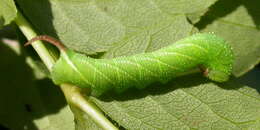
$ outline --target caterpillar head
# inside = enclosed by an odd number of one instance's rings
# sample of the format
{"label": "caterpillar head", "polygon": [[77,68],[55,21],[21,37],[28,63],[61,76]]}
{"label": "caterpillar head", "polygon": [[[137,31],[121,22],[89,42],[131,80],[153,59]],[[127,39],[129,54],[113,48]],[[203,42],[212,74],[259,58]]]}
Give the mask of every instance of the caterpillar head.
{"label": "caterpillar head", "polygon": [[228,80],[231,74],[233,66],[234,59],[233,52],[231,48],[232,47],[227,44],[223,44],[225,47],[219,51],[218,52],[220,53],[215,53],[215,56],[211,57],[213,59],[209,59],[212,61],[207,63],[209,64],[206,64],[206,68],[204,71],[204,75],[210,79],[217,82],[223,82]]}
{"label": "caterpillar head", "polygon": [[[223,67],[215,68],[207,68],[205,72],[204,70],[204,75],[210,79],[217,82],[224,82],[228,80],[231,73],[231,71],[227,71],[225,70],[228,69],[232,70],[231,69],[231,67],[221,66]],[[225,69],[223,69],[224,67]]]}

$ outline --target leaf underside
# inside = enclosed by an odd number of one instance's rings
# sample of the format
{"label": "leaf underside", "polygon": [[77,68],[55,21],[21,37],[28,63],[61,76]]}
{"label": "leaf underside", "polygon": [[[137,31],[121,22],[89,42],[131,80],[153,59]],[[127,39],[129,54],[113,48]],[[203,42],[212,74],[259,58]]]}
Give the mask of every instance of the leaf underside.
{"label": "leaf underside", "polygon": [[[17,0],[17,2],[29,20],[40,33],[58,37],[68,47],[87,54],[101,54],[100,52],[104,52],[99,57],[104,58],[110,58],[120,56],[153,51],[173,43],[180,39],[190,35],[198,30],[205,32],[214,32],[218,35],[226,39],[232,46],[234,50],[236,58],[233,74],[239,76],[247,72],[255,65],[259,62],[260,39],[258,38],[259,34],[259,9],[255,5],[260,2],[225,0],[198,0],[191,2],[188,0],[177,1],[169,0],[159,1],[161,0],[123,0],[125,1],[113,0],[106,1],[100,0],[91,0],[87,1],[79,0],[68,1],[64,0],[56,1],[56,0],[33,2],[33,0]],[[92,97],[91,99],[113,120],[123,127],[129,129],[174,129],[243,129],[256,129],[260,128],[259,116],[260,100],[259,92],[254,85],[241,83],[237,83],[240,79],[235,78],[231,81],[224,84],[216,84],[209,81],[199,75],[189,75],[191,76],[180,77],[166,85],[156,84],[142,91],[135,90],[131,90],[121,95],[110,93],[99,99]],[[78,117],[81,122],[84,118]],[[228,10],[223,12],[223,7]]]}

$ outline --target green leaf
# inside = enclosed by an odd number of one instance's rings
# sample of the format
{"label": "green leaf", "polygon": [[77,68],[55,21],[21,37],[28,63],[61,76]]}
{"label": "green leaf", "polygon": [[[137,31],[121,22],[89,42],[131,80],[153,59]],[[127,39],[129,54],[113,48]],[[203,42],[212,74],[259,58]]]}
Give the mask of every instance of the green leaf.
{"label": "green leaf", "polygon": [[160,9],[161,10],[166,13],[170,15],[181,14],[185,14],[189,19],[192,23],[195,23],[199,21],[201,16],[206,12],[207,12],[208,8],[209,7],[217,1],[218,0],[196,0],[191,2],[190,0],[163,0],[165,1],[157,0],[152,0]]}
{"label": "green leaf", "polygon": [[1,85],[0,98],[0,126],[3,126],[9,129],[19,130],[26,129],[30,130],[41,129],[55,130],[74,129],[73,115],[67,105],[63,95],[57,86],[54,86],[52,82],[48,79],[37,80],[33,81],[35,78],[31,69],[26,62],[26,56],[25,54],[17,42],[5,40],[5,44],[0,41],[0,53],[1,51],[0,60],[1,61],[0,68],[0,81]]}
{"label": "green leaf", "polygon": [[17,11],[16,8],[15,4],[13,0],[1,0],[0,3],[0,29],[4,26],[10,23],[15,19]]}
{"label": "green leaf", "polygon": [[32,2],[32,0],[17,0],[18,5],[22,8],[23,12],[39,32],[57,37],[68,47],[87,54],[94,54],[97,52],[109,52],[103,57],[108,57],[124,55],[128,55],[136,53],[140,53],[146,51],[152,51],[168,45],[179,39],[190,35],[191,31],[193,27],[189,24],[186,18],[186,14],[189,15],[205,10],[217,0],[197,0],[191,3],[189,0],[179,1],[175,1],[169,0],[165,1],[153,0],[155,1],[147,0],[126,0],[122,1],[118,0],[111,0],[107,1],[97,0],[90,0],[86,1],[80,0],[71,0],[73,1],[62,0],[58,1],[54,0],[42,0],[38,2]]}
{"label": "green leaf", "polygon": [[[250,87],[258,87],[256,86],[249,86],[237,83],[237,79],[224,84],[218,84],[207,81],[199,75],[191,75],[183,77],[177,79],[167,85],[156,85],[143,91],[133,90],[125,93],[121,95],[109,94],[100,99],[92,98],[109,116],[127,129],[203,129],[260,129],[260,100],[259,89],[258,91]],[[258,71],[258,78],[260,74],[260,71]]]}
{"label": "green leaf", "polygon": [[254,5],[259,5],[260,1],[225,0],[221,0],[216,3],[202,20],[196,25],[204,32],[214,32],[228,41],[232,45],[235,55],[235,61],[233,73],[236,76],[240,76],[244,74],[254,67],[255,65],[259,63],[260,59],[260,41],[259,37],[260,33],[259,26],[260,28],[260,8]]}
{"label": "green leaf", "polygon": [[[60,38],[68,47],[87,54],[95,54],[98,52],[105,52],[100,57],[110,58],[119,56],[152,51],[173,43],[177,40],[192,34],[196,28],[187,21],[187,17],[193,24],[200,20],[200,16],[206,12],[208,7],[217,0],[208,1],[204,0],[189,2],[191,1],[173,1],[123,0],[125,1],[113,0],[106,1],[98,0],[88,0],[90,1],[76,0],[68,1],[64,0],[56,1],[56,0],[33,2],[33,0],[17,0],[18,4],[34,26],[41,33]],[[109,93],[100,99],[92,98],[105,113],[120,125],[128,129],[187,129],[191,128],[198,129],[259,129],[260,110],[259,93],[254,85],[242,83],[236,83],[241,79],[236,79],[224,84],[218,84],[212,83],[206,80],[199,75],[189,75],[191,76],[181,77],[166,85],[158,84],[144,90],[131,90],[121,95],[116,95]],[[248,66],[253,65],[258,62],[259,55],[256,55],[258,46],[257,42],[258,32],[256,24],[259,11],[249,5],[245,2],[239,6],[236,5],[242,1],[230,1],[234,4],[224,4],[217,7],[218,13],[227,10],[232,10],[223,14],[222,17],[227,17],[236,13],[230,20],[235,23],[230,25],[234,26],[238,24],[237,28],[241,28],[240,24],[245,25],[250,27],[245,29],[237,29],[229,28],[231,31],[222,28],[223,24],[213,24],[221,19],[203,20],[208,17],[208,12],[198,24],[199,29],[205,31],[211,24],[216,26],[212,29],[208,29],[227,39],[233,45],[236,55],[239,60],[236,61],[234,74],[236,74],[248,71],[248,69],[242,69],[238,71],[240,66]],[[86,127],[92,121],[87,121],[89,117],[82,117],[75,112],[77,116],[76,119],[81,122],[75,127],[79,129]],[[241,8],[246,4],[249,14],[243,12],[235,13]],[[204,29],[200,24],[205,22],[209,25]],[[233,35],[235,35],[235,42],[231,41]],[[246,54],[254,53],[253,58]],[[94,124],[89,128],[97,128]],[[234,46],[238,42],[239,47]],[[217,6],[218,2],[213,6]],[[225,0],[218,0],[222,2]]]}

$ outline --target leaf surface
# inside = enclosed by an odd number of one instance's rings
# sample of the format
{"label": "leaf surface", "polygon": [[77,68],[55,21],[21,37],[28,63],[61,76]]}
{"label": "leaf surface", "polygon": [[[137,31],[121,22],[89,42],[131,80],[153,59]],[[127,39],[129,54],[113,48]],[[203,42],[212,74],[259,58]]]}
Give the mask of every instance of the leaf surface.
{"label": "leaf surface", "polygon": [[13,0],[1,0],[0,3],[0,29],[4,26],[10,23],[15,19],[17,11],[16,8],[15,4]]}
{"label": "leaf surface", "polygon": [[[203,129],[260,129],[260,99],[259,90],[254,89],[258,86],[247,86],[236,82],[241,79],[236,79],[235,81],[231,81],[224,84],[216,84],[206,80],[199,75],[191,75],[176,79],[167,85],[156,85],[142,91],[135,90],[129,91],[121,95],[109,94],[100,99],[92,98],[109,116],[127,129]],[[258,76],[260,73],[258,69]]]}
{"label": "leaf surface", "polygon": [[74,0],[70,1],[64,0],[49,0],[51,1],[41,0],[38,2],[33,2],[33,0],[17,0],[18,3],[27,17],[40,33],[47,34],[58,38],[68,47],[87,54],[94,54],[97,52],[107,52],[105,57],[111,57],[123,55],[129,55],[146,51],[152,51],[168,45],[179,39],[190,35],[191,31],[193,27],[187,22],[186,14],[189,15],[205,10],[217,0],[196,0],[192,3],[187,0],[177,1],[142,0],[144,1],[136,0],[111,0],[107,1],[101,0],[90,0],[86,1],[80,0]]}
{"label": "leaf surface", "polygon": [[[153,51],[170,44],[197,31],[191,23],[198,23],[196,25],[200,30],[214,32],[228,40],[233,46],[237,59],[235,64],[234,75],[240,75],[248,71],[250,67],[255,65],[258,61],[259,56],[257,52],[259,47],[258,38],[258,10],[252,7],[245,2],[238,7],[236,1],[229,0],[230,4],[223,4],[216,6],[224,0],[218,1],[210,10],[217,10],[216,16],[221,13],[220,18],[211,20],[207,18],[208,14],[199,21],[201,16],[206,12],[209,6],[217,1],[199,0],[191,2],[187,0],[177,1],[141,0],[123,0],[125,1],[113,0],[106,1],[100,0],[90,0],[86,1],[80,0],[65,1],[49,0],[51,1],[42,0],[38,2],[33,2],[33,0],[17,0],[24,13],[34,26],[40,33],[58,37],[70,48],[88,54],[102,54],[98,57],[108,58],[139,53]],[[144,90],[131,90],[121,95],[107,94],[102,99],[92,98],[106,114],[124,128],[131,129],[168,129],[172,128],[179,129],[259,129],[260,112],[259,91],[255,85],[248,84],[244,82],[238,84],[239,79],[234,78],[233,81],[223,84],[216,84],[209,81],[199,75],[191,75],[189,76],[181,77],[173,81],[166,85],[156,84]],[[88,118],[83,118],[78,115],[77,119],[82,121],[76,126],[78,129],[86,127]],[[223,8],[232,10],[222,14]],[[225,22],[221,22],[223,18],[227,18]],[[207,26],[203,27],[204,21]]]}
{"label": "leaf surface", "polygon": [[25,129],[32,130],[40,129],[41,130],[55,130],[74,129],[73,115],[70,110],[66,102],[62,93],[56,85],[55,87],[49,79],[33,80],[37,78],[33,74],[32,68],[30,68],[26,62],[26,56],[17,42],[10,42],[10,41],[5,44],[0,41],[0,49],[1,53],[0,58],[1,63],[0,66],[0,81],[1,85],[0,98],[0,126],[10,129],[19,130]]}
{"label": "leaf surface", "polygon": [[[260,8],[254,5],[259,5],[260,3],[259,1],[227,0],[219,0],[215,5],[211,7],[210,11],[205,15],[197,26],[204,32],[214,32],[228,41],[232,45],[235,55],[235,61],[233,73],[236,76],[240,76],[244,74],[254,67],[254,66],[258,64],[260,60],[260,41],[259,37],[260,33],[260,12]],[[225,10],[222,9],[225,8]]]}

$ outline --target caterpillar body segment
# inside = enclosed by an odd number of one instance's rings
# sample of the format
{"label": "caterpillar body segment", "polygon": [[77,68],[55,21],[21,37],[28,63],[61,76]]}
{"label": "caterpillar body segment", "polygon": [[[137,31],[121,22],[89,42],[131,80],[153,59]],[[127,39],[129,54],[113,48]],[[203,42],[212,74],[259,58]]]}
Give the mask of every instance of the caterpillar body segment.
{"label": "caterpillar body segment", "polygon": [[206,77],[214,81],[221,82],[227,81],[232,70],[233,60],[233,53],[231,47],[222,39],[212,34],[196,34],[181,40],[169,46],[165,47],[153,52],[133,55],[132,56],[118,57],[111,59],[94,59],[82,54],[80,54],[68,49],[62,51],[59,59],[53,67],[51,74],[53,81],[57,84],[68,83],[85,88],[91,88],[93,96],[98,96],[109,90],[113,90],[120,93],[131,87],[135,87],[141,89],[146,87],[155,82],[160,82],[165,83],[179,75],[190,70],[203,65]]}

